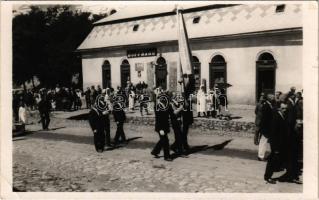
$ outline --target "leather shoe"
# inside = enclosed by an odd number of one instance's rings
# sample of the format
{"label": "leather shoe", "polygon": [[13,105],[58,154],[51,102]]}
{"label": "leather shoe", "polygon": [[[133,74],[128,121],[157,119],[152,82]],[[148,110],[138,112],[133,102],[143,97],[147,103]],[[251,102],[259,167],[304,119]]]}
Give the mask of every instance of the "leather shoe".
{"label": "leather shoe", "polygon": [[165,161],[169,161],[170,162],[174,160],[170,157],[166,158],[164,158]]}
{"label": "leather shoe", "polygon": [[263,162],[267,161],[267,159],[258,157],[258,161],[265,161]]}
{"label": "leather shoe", "polygon": [[266,180],[265,178],[266,183],[271,184],[276,184],[276,181],[275,180],[271,178],[267,178]]}
{"label": "leather shoe", "polygon": [[156,158],[160,158],[159,155],[153,152],[151,152],[151,155],[155,156],[153,157]]}

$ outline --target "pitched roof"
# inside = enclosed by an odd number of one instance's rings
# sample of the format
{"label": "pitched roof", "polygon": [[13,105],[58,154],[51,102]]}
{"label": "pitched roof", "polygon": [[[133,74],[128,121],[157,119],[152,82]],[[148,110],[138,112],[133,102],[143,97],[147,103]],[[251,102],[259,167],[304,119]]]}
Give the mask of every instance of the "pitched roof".
{"label": "pitched roof", "polygon": [[[119,7],[118,12],[112,15],[106,17],[96,22],[95,23],[95,24],[99,24],[101,23],[114,21],[139,17],[144,16],[148,16],[163,13],[171,12],[175,9],[177,5],[176,4],[161,2],[152,1],[154,2],[144,2],[143,4],[139,4],[127,2],[129,4]],[[178,6],[183,9],[187,9],[197,7],[211,5],[211,2],[180,2]]]}
{"label": "pitched roof", "polygon": [[[286,4],[283,12],[276,12],[277,4],[249,4],[247,5],[240,5],[229,7],[196,11],[183,14],[189,38],[196,38],[218,36],[254,32],[282,29],[300,27],[302,27],[302,4]],[[112,47],[126,45],[141,44],[168,41],[177,40],[177,26],[176,15],[171,15],[131,20],[126,20],[115,23],[111,21],[130,18],[138,16],[144,16],[150,13],[163,12],[164,10],[168,11],[175,8],[171,6],[163,8],[159,8],[155,4],[155,8],[143,10],[142,14],[134,5],[126,8],[135,10],[136,16],[132,10],[128,13],[120,14],[121,10],[118,11],[119,15],[114,14],[114,17],[105,18],[98,22],[91,32],[78,48],[78,50],[84,50],[98,48]],[[193,24],[194,17],[200,17],[199,23]],[[137,31],[133,31],[134,25],[138,25]],[[102,24],[108,21],[111,23]]]}

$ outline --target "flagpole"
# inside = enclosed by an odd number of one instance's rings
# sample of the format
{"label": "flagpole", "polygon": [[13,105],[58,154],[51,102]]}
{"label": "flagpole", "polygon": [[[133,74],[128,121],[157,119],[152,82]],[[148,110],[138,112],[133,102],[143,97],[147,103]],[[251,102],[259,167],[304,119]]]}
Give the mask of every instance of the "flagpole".
{"label": "flagpole", "polygon": [[[178,65],[180,70],[180,78],[182,79],[181,84],[181,93],[182,95],[185,91],[185,82],[183,74],[183,71],[181,63],[181,58],[179,53]],[[178,6],[179,5],[175,5],[176,11],[177,24],[178,34],[178,38],[181,34],[180,31],[181,33],[179,26],[180,28],[179,12],[180,12]],[[178,41],[179,43],[179,38]]]}

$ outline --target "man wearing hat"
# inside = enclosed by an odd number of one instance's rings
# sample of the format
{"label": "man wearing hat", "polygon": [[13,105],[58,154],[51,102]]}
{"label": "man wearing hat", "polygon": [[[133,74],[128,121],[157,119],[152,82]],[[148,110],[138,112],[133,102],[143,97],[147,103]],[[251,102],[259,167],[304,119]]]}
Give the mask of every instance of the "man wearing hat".
{"label": "man wearing hat", "polygon": [[107,132],[106,127],[108,127],[107,122],[109,123],[107,105],[102,96],[98,96],[90,111],[89,116],[89,123],[93,132],[94,136],[94,140],[95,148],[97,152],[102,153],[104,150],[105,143],[106,137],[105,136],[106,130]]}
{"label": "man wearing hat", "polygon": [[164,154],[164,159],[167,161],[172,161],[172,159],[170,155],[169,144],[168,136],[166,135],[170,132],[169,119],[169,108],[170,104],[168,95],[162,92],[161,92],[157,95],[156,99],[155,110],[155,130],[159,135],[159,140],[153,149],[151,153],[153,155],[158,159],[158,155],[163,148]]}
{"label": "man wearing hat", "polygon": [[122,91],[118,91],[115,97],[114,99],[113,97],[113,116],[115,121],[117,125],[117,128],[116,133],[114,139],[114,144],[116,145],[120,143],[124,143],[127,142],[126,139],[123,127],[126,119],[125,111],[124,110],[126,105],[125,96],[120,92]]}
{"label": "man wearing hat", "polygon": [[271,151],[271,153],[269,156],[264,176],[264,180],[268,183],[274,184],[276,183],[274,179],[272,179],[272,176],[275,171],[281,167],[283,160],[285,157],[285,150],[284,143],[286,143],[287,128],[288,128],[286,115],[285,114],[287,108],[287,104],[281,103],[280,106],[274,114],[273,118],[271,120],[271,124],[270,131],[268,134]]}
{"label": "man wearing hat", "polygon": [[169,109],[170,117],[172,126],[174,133],[175,141],[170,147],[175,153],[179,154],[183,154],[182,142],[181,138],[182,134],[181,124],[182,126],[182,118],[183,104],[184,99],[180,98],[179,98],[177,94],[173,92]]}

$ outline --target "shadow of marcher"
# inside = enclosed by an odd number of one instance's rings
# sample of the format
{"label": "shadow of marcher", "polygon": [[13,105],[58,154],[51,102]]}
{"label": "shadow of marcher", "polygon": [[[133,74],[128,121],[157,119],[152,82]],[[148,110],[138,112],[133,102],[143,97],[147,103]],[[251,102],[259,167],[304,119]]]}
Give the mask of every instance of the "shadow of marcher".
{"label": "shadow of marcher", "polygon": [[66,128],[66,126],[62,126],[62,127],[51,128],[48,130],[56,130]]}
{"label": "shadow of marcher", "polygon": [[205,150],[210,149],[216,150],[220,150],[224,149],[225,146],[233,140],[231,138],[230,140],[226,140],[226,141],[220,144],[214,145],[206,148]]}
{"label": "shadow of marcher", "polygon": [[114,143],[112,147],[106,147],[105,150],[108,151],[115,150],[113,149],[118,149],[124,147],[130,143],[130,142],[141,138],[143,137],[132,137],[134,138],[130,138],[126,139],[125,143],[121,144],[114,145]]}
{"label": "shadow of marcher", "polygon": [[134,137],[126,139],[126,142],[127,144],[131,142],[132,141],[142,138],[143,137]]}
{"label": "shadow of marcher", "polygon": [[[205,151],[209,149],[217,150],[221,150],[225,148],[224,147],[232,141],[232,139],[228,140],[227,140],[220,144],[218,144],[211,146],[206,145],[194,146],[189,149],[186,153],[186,156],[192,154],[197,153],[203,151]],[[173,159],[181,156],[182,155],[176,154],[172,154]]]}

